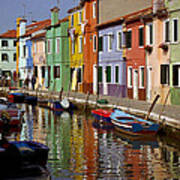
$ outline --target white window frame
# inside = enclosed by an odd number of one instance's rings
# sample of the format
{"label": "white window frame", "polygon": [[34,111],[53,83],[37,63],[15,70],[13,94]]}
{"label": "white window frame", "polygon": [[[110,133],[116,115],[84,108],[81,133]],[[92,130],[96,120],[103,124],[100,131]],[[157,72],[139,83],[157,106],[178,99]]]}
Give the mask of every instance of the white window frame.
{"label": "white window frame", "polygon": [[[97,36],[95,35],[93,35],[93,52],[96,52],[97,50]],[[95,45],[95,43],[96,43],[96,44]]]}
{"label": "white window frame", "polygon": [[96,18],[96,2],[93,2],[92,6],[93,4],[93,9],[92,7],[93,11],[93,18]]}
{"label": "white window frame", "polygon": [[[173,18],[172,21],[172,43],[176,44],[177,43],[179,42],[179,35],[178,37],[179,33],[178,35],[179,27],[179,22],[178,18]],[[177,20],[177,41],[174,40],[174,20]]]}
{"label": "white window frame", "polygon": [[117,66],[119,71],[120,69],[120,67],[117,63],[114,67],[114,82],[115,84],[119,84],[120,82],[119,73],[118,76],[118,82],[116,82],[116,68]]}
{"label": "white window frame", "polygon": [[77,52],[82,53],[83,49],[83,37],[81,36],[79,36],[79,45],[78,43],[79,47],[78,49],[79,51]]}
{"label": "white window frame", "polygon": [[47,53],[50,54],[51,54],[51,40],[49,38],[47,41]]}
{"label": "white window frame", "polygon": [[[138,32],[138,44],[139,48],[143,48],[144,47],[144,41],[143,44],[141,47],[139,44],[139,37],[140,39],[139,34],[139,30],[142,29],[143,31],[143,33],[144,33],[144,26],[142,24],[140,27],[139,25]],[[144,36],[145,35],[143,34],[143,42],[144,40]],[[132,46],[132,45],[131,44],[131,46]]]}
{"label": "white window frame", "polygon": [[[132,88],[132,84],[133,84],[133,69],[132,66],[128,66],[128,77],[127,77],[127,80],[128,80],[127,86],[128,85],[128,88]],[[131,70],[131,76],[130,76],[130,70]],[[132,83],[131,85],[130,82]],[[132,78],[130,79],[130,78]],[[130,81],[130,80],[132,80]]]}
{"label": "white window frame", "polygon": [[[56,53],[59,54],[60,52],[60,38],[56,38]],[[59,48],[58,45],[58,40],[59,42]]]}
{"label": "white window frame", "polygon": [[[170,43],[171,39],[170,41],[170,21],[171,20],[168,19],[164,20],[163,25],[163,42],[168,43]],[[166,41],[166,23],[169,22],[169,41]]]}
{"label": "white window frame", "polygon": [[[154,32],[155,27],[154,29],[154,24],[153,23],[149,23],[148,25],[147,23],[147,38],[146,36],[147,40],[146,44],[149,45],[153,45],[154,44],[155,30]],[[152,44],[150,41],[150,26],[152,26]]]}
{"label": "white window frame", "polygon": [[[142,69],[144,69],[144,76],[145,74],[145,67],[143,66],[139,66],[139,87],[140,89],[144,89],[145,87],[146,86],[142,86],[142,78],[143,80],[142,75]],[[144,84],[145,82],[145,76],[144,78]]]}
{"label": "white window frame", "polygon": [[[108,52],[112,52],[113,48],[113,32],[109,33],[108,34]],[[110,50],[110,46],[111,40],[110,42],[111,39],[112,37],[112,41],[111,48]]]}
{"label": "white window frame", "polygon": [[[116,33],[117,37],[116,35],[117,41],[117,49],[118,51],[122,50],[122,44],[123,46],[122,42],[123,44],[122,39],[122,35],[123,35],[122,31],[117,31],[117,35]],[[121,36],[121,42],[119,40],[119,33]],[[119,48],[120,44],[121,44],[121,48]]]}

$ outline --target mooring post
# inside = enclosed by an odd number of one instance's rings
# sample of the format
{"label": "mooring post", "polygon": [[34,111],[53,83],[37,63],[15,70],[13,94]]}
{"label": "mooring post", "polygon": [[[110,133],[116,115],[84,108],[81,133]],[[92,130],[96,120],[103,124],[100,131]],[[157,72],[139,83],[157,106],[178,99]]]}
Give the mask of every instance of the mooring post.
{"label": "mooring post", "polygon": [[154,107],[157,101],[160,97],[159,93],[155,98],[150,108],[146,117],[145,118],[147,121],[149,118],[150,114],[152,111],[152,110]]}
{"label": "mooring post", "polygon": [[90,91],[88,91],[86,98],[84,109],[85,112],[87,110],[88,102],[90,94]]}

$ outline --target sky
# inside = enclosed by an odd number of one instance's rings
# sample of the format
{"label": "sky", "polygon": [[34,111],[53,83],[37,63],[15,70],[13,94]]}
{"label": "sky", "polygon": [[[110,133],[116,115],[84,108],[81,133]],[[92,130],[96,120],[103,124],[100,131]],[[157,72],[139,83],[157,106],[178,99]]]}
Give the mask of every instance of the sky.
{"label": "sky", "polygon": [[0,6],[0,33],[3,33],[11,29],[16,29],[16,18],[19,17],[23,17],[25,13],[25,15],[27,20],[28,20],[28,24],[33,20],[39,21],[42,20],[50,18],[50,9],[57,5],[58,1],[60,2],[60,13],[59,18],[63,18],[63,17],[67,16],[67,11],[78,4],[79,0],[5,0],[0,0],[1,5]]}

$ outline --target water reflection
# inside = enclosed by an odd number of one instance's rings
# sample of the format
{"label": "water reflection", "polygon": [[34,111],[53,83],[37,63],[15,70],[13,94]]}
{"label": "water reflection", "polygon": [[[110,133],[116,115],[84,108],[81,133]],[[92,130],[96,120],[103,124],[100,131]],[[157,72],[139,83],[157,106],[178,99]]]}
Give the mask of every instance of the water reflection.
{"label": "water reflection", "polygon": [[41,108],[30,106],[25,106],[26,113],[25,116],[25,121],[20,135],[20,139],[37,140],[42,143],[47,144],[50,148],[48,166],[51,175],[51,179],[65,178],[74,179],[85,179],[89,180],[102,179],[110,179],[117,180],[115,179],[148,180],[146,179],[154,180],[177,179],[180,175],[180,160],[179,156],[180,152],[178,147],[172,147],[170,142],[174,142],[172,140],[167,142],[163,142],[163,138],[156,137],[147,139],[141,138],[130,138],[114,130],[112,124],[101,124],[93,119],[90,115],[86,115],[79,112],[72,114],[65,112],[59,114],[55,114],[51,111]]}

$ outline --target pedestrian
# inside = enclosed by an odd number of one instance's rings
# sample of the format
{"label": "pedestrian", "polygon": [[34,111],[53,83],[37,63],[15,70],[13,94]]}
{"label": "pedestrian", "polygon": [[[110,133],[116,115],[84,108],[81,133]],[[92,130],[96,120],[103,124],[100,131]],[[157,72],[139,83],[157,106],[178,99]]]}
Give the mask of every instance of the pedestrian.
{"label": "pedestrian", "polygon": [[33,91],[35,89],[36,79],[35,75],[33,75],[31,80],[32,86]]}
{"label": "pedestrian", "polygon": [[30,82],[29,77],[26,77],[25,81],[24,82],[25,87],[28,89],[29,87],[29,80]]}

